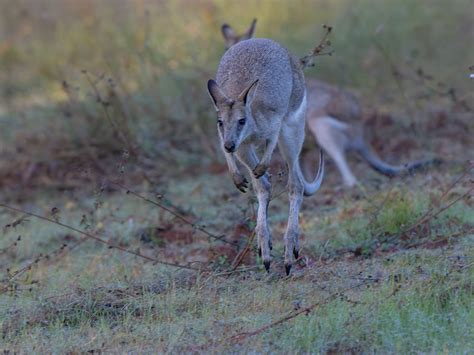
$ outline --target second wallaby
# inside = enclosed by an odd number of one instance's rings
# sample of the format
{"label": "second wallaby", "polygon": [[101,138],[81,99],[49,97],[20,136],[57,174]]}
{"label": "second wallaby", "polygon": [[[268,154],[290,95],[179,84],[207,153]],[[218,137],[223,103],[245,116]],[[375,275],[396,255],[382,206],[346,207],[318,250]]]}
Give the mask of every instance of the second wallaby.
{"label": "second wallaby", "polygon": [[[293,56],[277,42],[267,39],[249,39],[233,45],[224,55],[219,64],[215,80],[208,80],[208,90],[217,112],[217,127],[223,150],[234,182],[238,189],[244,192],[249,184],[239,169],[235,157],[247,168],[258,200],[258,210],[256,232],[260,252],[266,269],[269,270],[271,259],[270,251],[272,247],[270,232],[267,219],[267,211],[271,196],[271,186],[267,170],[274,150],[277,144],[281,153],[286,161],[288,169],[288,185],[290,204],[287,228],[284,236],[286,273],[290,273],[293,255],[298,259],[299,247],[299,212],[303,196],[314,194],[321,185],[324,173],[324,158],[321,150],[320,155],[319,171],[313,182],[306,182],[300,167],[299,158],[305,135],[306,87],[299,59]],[[255,147],[262,144],[264,150],[261,160],[257,158]]]}
{"label": "second wallaby", "polygon": [[[335,163],[342,177],[344,184],[350,187],[355,185],[357,181],[348,164],[346,154],[350,150],[355,151],[361,155],[363,159],[367,161],[371,167],[380,173],[390,177],[413,171],[433,163],[439,163],[439,159],[423,160],[397,166],[391,165],[380,159],[363,135],[366,128],[362,122],[362,108],[357,98],[351,93],[319,80],[306,79],[308,97],[307,118],[308,127],[316,139],[318,144],[331,158]],[[221,29],[227,49],[239,42],[251,38],[255,31],[256,19],[254,19],[249,29],[241,35],[236,34],[229,24],[224,24]]]}

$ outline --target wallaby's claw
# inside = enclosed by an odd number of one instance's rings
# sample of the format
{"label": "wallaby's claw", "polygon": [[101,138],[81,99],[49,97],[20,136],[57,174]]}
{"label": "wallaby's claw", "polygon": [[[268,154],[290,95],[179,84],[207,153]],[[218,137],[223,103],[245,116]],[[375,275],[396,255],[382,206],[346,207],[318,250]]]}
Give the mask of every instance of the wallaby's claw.
{"label": "wallaby's claw", "polygon": [[267,272],[269,272],[270,268],[271,261],[267,260],[268,261],[264,261],[264,266]]}
{"label": "wallaby's claw", "polygon": [[240,175],[234,175],[233,178],[234,183],[238,190],[239,190],[243,193],[246,193],[246,189],[250,186],[248,186],[248,182],[246,178]]}
{"label": "wallaby's claw", "polygon": [[258,164],[253,171],[255,178],[259,178],[265,174],[269,167],[263,164]]}

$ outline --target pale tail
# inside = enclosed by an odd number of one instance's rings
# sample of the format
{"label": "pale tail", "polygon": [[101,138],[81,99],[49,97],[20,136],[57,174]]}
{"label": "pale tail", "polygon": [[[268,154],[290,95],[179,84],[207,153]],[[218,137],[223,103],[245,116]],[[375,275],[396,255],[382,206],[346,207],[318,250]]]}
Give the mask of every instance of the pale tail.
{"label": "pale tail", "polygon": [[318,191],[321,186],[324,177],[325,167],[325,163],[323,150],[320,149],[319,161],[319,165],[317,175],[313,181],[311,182],[307,182],[301,170],[300,164],[299,166],[298,164],[300,176],[302,177],[302,179],[304,186],[304,196],[308,196],[312,195]]}

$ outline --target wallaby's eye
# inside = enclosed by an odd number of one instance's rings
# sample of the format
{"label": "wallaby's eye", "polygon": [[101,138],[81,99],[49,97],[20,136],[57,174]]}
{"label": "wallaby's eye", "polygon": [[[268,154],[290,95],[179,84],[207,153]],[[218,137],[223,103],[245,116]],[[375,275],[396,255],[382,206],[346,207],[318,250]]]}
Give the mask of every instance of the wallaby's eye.
{"label": "wallaby's eye", "polygon": [[244,118],[240,119],[239,119],[238,123],[241,125],[244,125],[246,123],[246,119]]}
{"label": "wallaby's eye", "polygon": [[218,120],[217,122],[219,127],[222,127],[223,125],[223,121],[222,120]]}

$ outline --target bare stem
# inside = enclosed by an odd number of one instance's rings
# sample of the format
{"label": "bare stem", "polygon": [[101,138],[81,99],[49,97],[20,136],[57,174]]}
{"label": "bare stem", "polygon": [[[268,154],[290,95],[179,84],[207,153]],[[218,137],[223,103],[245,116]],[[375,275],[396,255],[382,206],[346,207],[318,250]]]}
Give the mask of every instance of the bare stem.
{"label": "bare stem", "polygon": [[91,239],[108,246],[110,248],[116,249],[121,251],[141,258],[154,263],[155,264],[159,264],[198,271],[202,271],[203,270],[184,265],[168,262],[158,260],[135,251],[129,250],[125,248],[118,245],[113,244],[102,238],[95,235],[79,229],[68,225],[50,218],[40,215],[7,205],[3,203],[0,203],[0,207],[19,213],[22,213],[27,215],[59,226],[77,233],[82,235],[86,237],[86,239]]}

